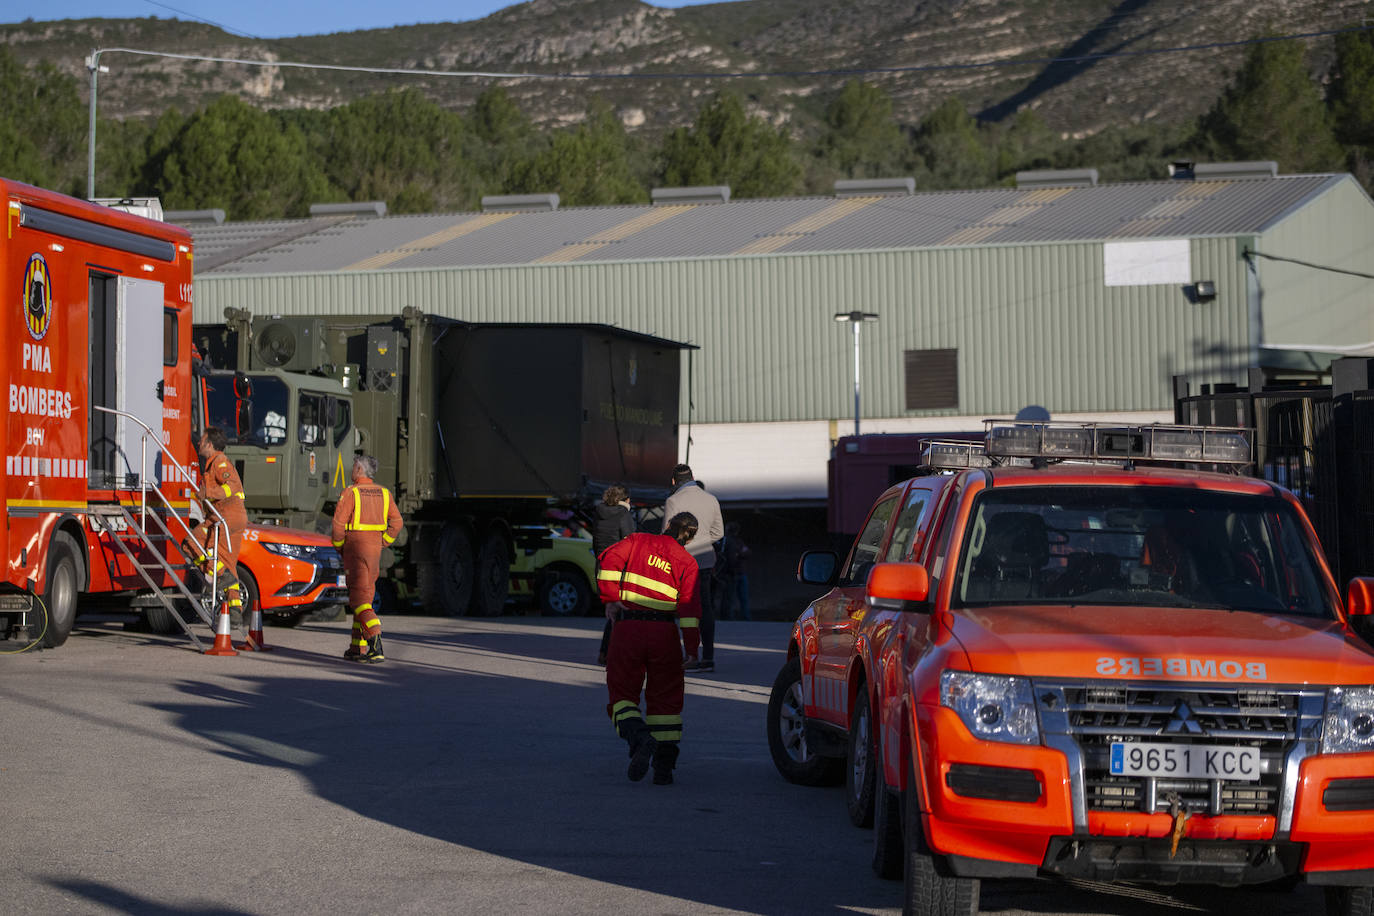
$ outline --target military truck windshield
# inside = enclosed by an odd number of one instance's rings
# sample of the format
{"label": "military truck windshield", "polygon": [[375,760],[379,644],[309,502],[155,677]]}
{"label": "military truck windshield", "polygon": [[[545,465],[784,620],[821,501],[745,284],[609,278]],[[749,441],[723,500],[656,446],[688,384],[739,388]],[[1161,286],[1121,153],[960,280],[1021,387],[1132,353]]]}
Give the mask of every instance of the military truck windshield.
{"label": "military truck windshield", "polygon": [[289,390],[283,382],[270,376],[250,376],[251,390],[245,397],[244,392],[236,392],[233,375],[211,376],[206,379],[208,423],[223,430],[230,444],[266,446],[280,445],[286,442]]}
{"label": "military truck windshield", "polygon": [[1216,608],[1334,618],[1335,597],[1323,583],[1311,546],[1290,506],[1281,499],[1163,486],[1055,486],[990,489],[978,495],[964,540],[953,597],[954,606],[1085,604]]}

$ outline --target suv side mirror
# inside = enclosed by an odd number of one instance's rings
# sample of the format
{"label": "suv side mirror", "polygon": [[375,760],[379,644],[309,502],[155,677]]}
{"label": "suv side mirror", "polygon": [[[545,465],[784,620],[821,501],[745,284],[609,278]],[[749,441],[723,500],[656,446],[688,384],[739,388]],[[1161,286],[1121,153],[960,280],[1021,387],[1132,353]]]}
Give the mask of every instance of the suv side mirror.
{"label": "suv side mirror", "polygon": [[835,584],[839,563],[838,556],[835,552],[826,550],[811,550],[803,553],[798,564],[796,576],[800,583],[831,587]]}
{"label": "suv side mirror", "polygon": [[1367,617],[1374,613],[1374,578],[1366,577],[1357,577],[1351,579],[1347,587],[1346,608],[1347,616],[1351,618]]}
{"label": "suv side mirror", "polygon": [[929,611],[930,580],[926,568],[919,563],[877,563],[869,573],[866,592],[868,605],[876,611]]}

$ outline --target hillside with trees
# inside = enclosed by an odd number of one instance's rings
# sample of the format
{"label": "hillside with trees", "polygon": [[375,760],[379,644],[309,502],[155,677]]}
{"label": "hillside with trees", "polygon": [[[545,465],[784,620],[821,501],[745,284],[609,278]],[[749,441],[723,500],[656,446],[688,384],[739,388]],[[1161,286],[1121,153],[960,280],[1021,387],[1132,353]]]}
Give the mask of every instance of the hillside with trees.
{"label": "hillside with trees", "polygon": [[[1235,66],[1214,76],[1204,107],[1174,118],[1093,115],[1075,122],[1048,100],[1072,85],[1079,95],[1114,92],[1109,59],[1054,76],[1050,65],[993,93],[987,81],[947,86],[936,96],[925,79],[919,101],[882,71],[815,76],[819,69],[842,64],[825,45],[846,46],[874,33],[867,23],[895,7],[887,0],[855,0],[850,4],[761,0],[664,11],[630,0],[535,0],[483,20],[446,27],[494,37],[484,56],[416,58],[397,44],[391,64],[558,66],[573,62],[589,68],[638,48],[646,69],[664,65],[645,48],[664,51],[688,31],[694,47],[729,49],[710,61],[685,54],[674,68],[793,66],[806,69],[816,85],[782,108],[777,80],[632,81],[646,101],[656,97],[648,86],[673,83],[673,102],[645,110],[627,102],[625,79],[608,89],[543,81],[532,95],[531,80],[492,80],[461,104],[441,104],[432,86],[397,79],[382,89],[369,76],[317,85],[316,105],[299,103],[308,83],[292,75],[294,97],[269,74],[236,86],[212,65],[181,65],[181,79],[168,79],[165,107],[120,112],[121,88],[101,89],[95,188],[100,196],[159,196],[168,209],[224,208],[233,220],[301,216],[312,202],[384,200],[392,213],[476,209],[482,195],[557,192],[566,206],[646,202],[652,186],[729,185],[737,198],[830,192],[835,179],[912,175],[922,190],[985,187],[1011,183],[1017,170],[1095,167],[1105,181],[1161,178],[1167,161],[1276,159],[1282,172],[1350,170],[1368,187],[1374,174],[1374,33],[1357,20],[1330,25],[1331,36],[1249,42],[1235,46]],[[148,45],[172,32],[179,53],[220,54],[213,27],[162,20],[94,20],[75,23],[25,23],[0,27],[0,175],[85,195],[87,95],[69,59],[121,36]],[[975,12],[1019,10],[1030,4],[948,2],[915,4],[930,30],[940,7],[946,36]],[[280,40],[302,56],[325,41],[335,57],[361,53],[370,32]],[[562,23],[561,40],[519,44],[529,16]],[[891,43],[854,51],[853,67],[879,67],[898,59]],[[1109,16],[1072,46],[1105,53],[1113,34]],[[198,93],[186,89],[191,71],[205,77]],[[1121,23],[1127,7],[1156,7],[1156,3],[1115,4]],[[1279,39],[1270,29],[1233,38]],[[208,40],[191,51],[184,44],[198,34]],[[742,37],[720,45],[721,28]],[[715,11],[692,20],[687,10]]]}

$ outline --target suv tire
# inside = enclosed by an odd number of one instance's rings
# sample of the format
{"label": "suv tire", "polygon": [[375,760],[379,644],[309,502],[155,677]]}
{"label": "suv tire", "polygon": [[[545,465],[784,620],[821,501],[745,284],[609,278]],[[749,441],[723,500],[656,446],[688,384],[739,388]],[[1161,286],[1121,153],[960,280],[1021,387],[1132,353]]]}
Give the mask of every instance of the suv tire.
{"label": "suv tire", "polygon": [[957,877],[950,873],[942,857],[937,857],[925,843],[914,770],[909,763],[903,821],[905,845],[904,892],[903,916],[976,916],[979,908],[980,884],[978,879]]}
{"label": "suv tire", "polygon": [[767,714],[767,734],[770,753],[779,772],[787,780],[797,784],[817,786],[836,785],[840,780],[844,761],[838,758],[818,756],[809,750],[806,740],[800,661],[795,656],[786,662],[775,679],[770,696]]}
{"label": "suv tire", "polygon": [[861,684],[850,721],[848,748],[845,770],[846,784],[846,799],[849,817],[854,826],[862,828],[872,827],[874,816],[876,746],[871,708],[866,685]]}

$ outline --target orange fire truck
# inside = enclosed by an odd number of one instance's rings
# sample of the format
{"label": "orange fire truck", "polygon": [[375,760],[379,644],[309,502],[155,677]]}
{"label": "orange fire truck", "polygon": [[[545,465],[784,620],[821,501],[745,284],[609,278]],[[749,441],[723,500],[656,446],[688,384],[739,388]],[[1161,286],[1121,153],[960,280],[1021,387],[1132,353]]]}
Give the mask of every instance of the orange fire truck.
{"label": "orange fire truck", "polygon": [[185,536],[182,519],[197,472],[192,440],[193,402],[190,350],[193,252],[189,234],[178,227],[0,178],[6,216],[0,261],[0,286],[10,304],[1,318],[0,370],[8,398],[3,485],[6,514],[0,545],[7,566],[0,587],[0,638],[23,636],[50,648],[64,643],[74,623],[78,594],[136,596],[170,605],[177,589],[208,623],[208,616],[181,582],[175,545]]}

